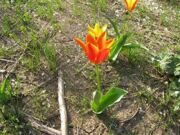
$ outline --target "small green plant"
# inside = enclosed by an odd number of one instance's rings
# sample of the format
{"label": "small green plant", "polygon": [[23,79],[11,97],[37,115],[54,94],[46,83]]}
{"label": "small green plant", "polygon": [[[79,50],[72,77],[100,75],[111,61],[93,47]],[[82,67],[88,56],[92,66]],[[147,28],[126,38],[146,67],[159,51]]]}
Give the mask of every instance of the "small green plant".
{"label": "small green plant", "polygon": [[108,2],[107,0],[90,0],[92,7],[95,11],[100,11],[98,10],[105,11],[107,10]]}
{"label": "small green plant", "polygon": [[[14,133],[12,134],[17,134],[21,131],[22,132],[27,132],[27,127],[25,123],[23,117],[22,119],[22,114],[20,110],[22,109],[22,106],[19,105],[22,104],[22,100],[16,95],[12,86],[11,83],[8,78],[7,78],[3,80],[3,81],[0,85],[0,120],[3,127],[0,131],[0,134],[9,134]],[[23,125],[22,123],[23,121]]]}
{"label": "small green plant", "polygon": [[49,66],[49,69],[53,71],[55,71],[57,67],[57,62],[56,51],[54,47],[49,45],[50,44],[45,44],[43,48],[44,54]]}
{"label": "small green plant", "polygon": [[27,4],[28,8],[32,10],[32,8],[34,12],[42,19],[47,20],[51,20],[55,19],[54,14],[55,11],[63,9],[62,1],[60,0],[45,0],[41,1],[43,0],[38,1],[34,0],[30,0],[32,1],[28,1]]}
{"label": "small green plant", "polygon": [[160,54],[156,55],[158,56],[153,57],[153,61],[158,69],[168,77],[169,84],[167,89],[165,93],[165,95],[164,104],[168,106],[170,111],[172,115],[177,115],[180,110],[180,76],[180,55],[171,53],[164,53]]}
{"label": "small green plant", "polygon": [[0,104],[4,105],[5,104],[12,98],[13,94],[12,87],[10,82],[9,79],[5,79],[0,86]]}
{"label": "small green plant", "polygon": [[11,29],[13,24],[12,20],[9,20],[11,19],[7,16],[6,15],[3,19],[2,28],[2,34],[7,35],[7,37],[10,33],[12,29]]}
{"label": "small green plant", "polygon": [[152,59],[158,69],[159,69],[163,72],[169,75],[176,76],[180,76],[180,55],[171,53],[161,53],[163,54],[159,54]]}
{"label": "small green plant", "polygon": [[77,16],[81,17],[83,12],[82,11],[81,7],[79,5],[78,7],[79,0],[73,0],[73,12],[75,16]]}

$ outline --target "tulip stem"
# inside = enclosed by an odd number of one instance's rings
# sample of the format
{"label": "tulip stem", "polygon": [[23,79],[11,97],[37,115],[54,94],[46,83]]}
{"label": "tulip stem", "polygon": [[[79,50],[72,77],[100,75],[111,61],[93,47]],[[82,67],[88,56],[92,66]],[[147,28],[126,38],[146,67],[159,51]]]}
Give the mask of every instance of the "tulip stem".
{"label": "tulip stem", "polygon": [[100,92],[102,92],[101,89],[101,85],[100,72],[99,65],[96,65],[95,68],[96,73],[97,87],[98,92],[102,93]]}

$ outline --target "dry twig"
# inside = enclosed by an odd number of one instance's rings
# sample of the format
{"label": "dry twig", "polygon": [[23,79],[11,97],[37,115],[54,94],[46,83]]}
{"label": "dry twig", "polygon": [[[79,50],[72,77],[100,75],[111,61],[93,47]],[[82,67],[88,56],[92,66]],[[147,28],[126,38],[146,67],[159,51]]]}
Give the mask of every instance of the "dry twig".
{"label": "dry twig", "polygon": [[0,61],[11,63],[12,63],[16,62],[11,60],[1,58]]}
{"label": "dry twig", "polygon": [[41,131],[42,132],[46,133],[50,135],[61,135],[61,131],[57,130],[53,128],[51,128],[38,122],[35,120],[33,120],[35,119],[30,116],[24,113],[25,117],[26,115],[25,119],[29,122],[31,126]]}
{"label": "dry twig", "polygon": [[58,97],[59,107],[61,122],[61,129],[62,135],[68,135],[67,124],[67,114],[64,98],[64,84],[62,78],[62,74],[59,70],[58,77]]}

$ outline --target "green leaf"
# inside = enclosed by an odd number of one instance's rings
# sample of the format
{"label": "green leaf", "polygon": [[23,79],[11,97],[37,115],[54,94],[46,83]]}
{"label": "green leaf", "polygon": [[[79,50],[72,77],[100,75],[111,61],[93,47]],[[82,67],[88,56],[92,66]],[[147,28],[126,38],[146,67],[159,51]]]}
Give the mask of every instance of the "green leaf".
{"label": "green leaf", "polygon": [[180,55],[171,53],[160,53],[162,54],[158,54],[155,58],[154,56],[154,62],[158,68],[159,67],[164,73],[166,73],[170,75],[176,76],[180,76]]}
{"label": "green leaf", "polygon": [[93,98],[92,104],[91,102],[91,107],[94,113],[95,112],[97,114],[99,114],[103,112],[107,107],[111,106],[116,103],[120,101],[127,93],[127,91],[120,88],[114,87],[115,88],[111,88],[106,94],[101,96],[101,99],[100,97],[98,104]]}
{"label": "green leaf", "polygon": [[96,92],[93,92],[93,99],[94,103],[99,104],[99,102],[102,96],[102,93],[98,91],[94,91]]}
{"label": "green leaf", "polygon": [[8,79],[5,79],[0,86],[0,103],[4,104],[5,103],[12,97],[12,87]]}
{"label": "green leaf", "polygon": [[112,25],[117,36],[118,38],[120,35],[118,28],[117,23],[107,16],[106,17],[105,15],[106,19],[108,19],[111,24]]}
{"label": "green leaf", "polygon": [[128,34],[124,34],[126,35],[119,36],[117,40],[111,49],[110,52],[109,60],[111,61],[115,61],[117,59],[118,55],[120,52],[126,41],[128,37]]}
{"label": "green leaf", "polygon": [[127,43],[129,44],[125,44],[122,48],[123,49],[143,49],[147,51],[149,51],[149,49],[142,45],[137,44],[133,43]]}

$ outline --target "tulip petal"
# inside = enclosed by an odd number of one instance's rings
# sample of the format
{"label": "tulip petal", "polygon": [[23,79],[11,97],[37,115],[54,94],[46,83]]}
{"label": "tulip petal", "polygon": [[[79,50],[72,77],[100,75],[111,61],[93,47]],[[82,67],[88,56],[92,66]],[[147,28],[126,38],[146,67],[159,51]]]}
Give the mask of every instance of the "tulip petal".
{"label": "tulip petal", "polygon": [[88,47],[87,56],[89,60],[93,63],[95,63],[96,57],[97,59],[97,55],[99,51],[99,50],[96,46],[90,43],[88,43]]}
{"label": "tulip petal", "polygon": [[77,44],[81,46],[85,53],[87,52],[87,46],[86,45],[83,41],[78,38],[74,38],[74,40],[75,40]]}
{"label": "tulip petal", "polygon": [[89,26],[88,27],[88,32],[91,36],[95,38],[99,37],[102,33],[106,31],[107,27],[107,25],[105,25],[101,28],[99,23],[96,23],[94,27],[95,28],[93,28]]}
{"label": "tulip petal", "polygon": [[105,32],[107,28],[107,24],[105,24],[102,28],[102,32]]}
{"label": "tulip petal", "polygon": [[99,23],[96,23],[95,26],[95,31],[97,32],[101,30],[100,27]]}
{"label": "tulip petal", "polygon": [[99,64],[105,60],[106,60],[109,54],[109,49],[105,49],[101,51],[100,51],[97,56],[95,63],[95,64]]}
{"label": "tulip petal", "polygon": [[95,39],[89,34],[87,34],[86,37],[86,43],[90,43],[95,45],[96,43]]}
{"label": "tulip petal", "polygon": [[98,37],[99,37],[103,31],[102,30],[100,27],[100,24],[98,23],[95,24],[95,29],[94,30],[97,38]]}
{"label": "tulip petal", "polygon": [[88,27],[88,32],[91,36],[95,37],[96,34],[93,28],[89,26]]}
{"label": "tulip petal", "polygon": [[135,7],[138,1],[139,0],[125,0],[126,8],[127,10],[131,12]]}
{"label": "tulip petal", "polygon": [[110,39],[106,41],[106,48],[111,48],[112,44],[113,46],[114,40],[115,39]]}
{"label": "tulip petal", "polygon": [[135,7],[138,1],[139,0],[135,0],[135,1],[132,6],[131,11],[134,10]]}
{"label": "tulip petal", "polygon": [[100,35],[100,38],[99,36],[97,40],[98,46],[98,47],[100,50],[106,47],[106,32],[104,32]]}

